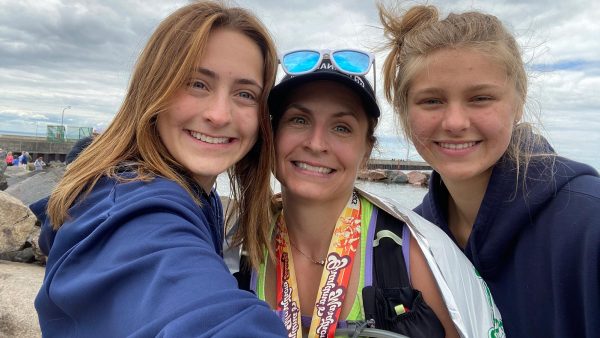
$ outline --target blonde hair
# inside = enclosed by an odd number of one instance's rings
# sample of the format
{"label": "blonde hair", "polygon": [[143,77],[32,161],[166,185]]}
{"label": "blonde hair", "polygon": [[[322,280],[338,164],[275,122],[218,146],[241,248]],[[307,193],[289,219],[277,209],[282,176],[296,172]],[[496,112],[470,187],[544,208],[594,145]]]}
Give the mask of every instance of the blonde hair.
{"label": "blonde hair", "polygon": [[[406,139],[412,140],[412,134],[408,120],[408,93],[412,80],[417,72],[421,70],[430,54],[443,48],[458,49],[468,48],[487,55],[505,68],[508,80],[514,84],[518,100],[515,106],[517,116],[523,116],[528,86],[527,75],[519,46],[513,36],[497,17],[479,12],[451,13],[444,19],[440,19],[437,8],[430,5],[420,5],[412,7],[402,14],[378,4],[379,16],[388,40],[385,46],[391,50],[383,65],[384,91],[385,97],[392,105],[397,116]],[[527,122],[521,122],[515,125],[505,156],[513,161],[518,178],[520,170],[524,175],[532,158],[540,154],[534,154],[534,148],[541,144],[542,138],[538,133],[532,133],[533,126]]]}
{"label": "blonde hair", "polygon": [[269,247],[268,232],[271,217],[268,208],[271,194],[270,183],[270,174],[274,161],[271,129],[267,106],[268,94],[275,80],[277,64],[277,56],[272,38],[264,26],[253,14],[242,8],[228,7],[219,2],[201,1],[180,8],[161,22],[148,41],[135,66],[123,104],[108,128],[92,142],[68,168],[64,176],[52,193],[48,205],[48,214],[54,229],[58,229],[68,218],[68,210],[80,197],[89,193],[101,177],[107,176],[123,180],[118,174],[119,167],[126,163],[137,172],[134,180],[148,181],[159,175],[180,184],[199,205],[200,202],[189,182],[191,174],[171,156],[160,139],[156,126],[156,117],[166,110],[176,91],[185,85],[204,52],[210,33],[216,29],[225,28],[240,32],[256,43],[260,48],[263,58],[264,89],[260,97],[258,140],[248,154],[228,171],[233,196],[240,215],[238,228],[234,236],[234,242],[238,244],[243,240],[252,265],[256,266],[262,260],[261,247]]}

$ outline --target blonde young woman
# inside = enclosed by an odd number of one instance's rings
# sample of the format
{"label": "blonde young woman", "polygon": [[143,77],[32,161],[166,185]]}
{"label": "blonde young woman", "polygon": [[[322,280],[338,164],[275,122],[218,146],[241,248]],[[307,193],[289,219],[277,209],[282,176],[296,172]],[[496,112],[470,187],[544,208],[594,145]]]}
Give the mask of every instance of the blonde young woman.
{"label": "blonde young woman", "polygon": [[405,132],[421,155],[434,169],[428,192],[417,211],[446,232],[464,252],[487,283],[502,315],[507,337],[597,337],[600,330],[600,179],[596,170],[587,165],[558,156],[547,142],[522,120],[527,92],[527,76],[518,44],[497,17],[479,12],[469,12],[440,18],[434,6],[415,6],[401,15],[380,7],[380,15],[392,49],[384,65],[385,91],[401,121]]}
{"label": "blonde young woman", "polygon": [[272,164],[271,135],[265,100],[275,77],[276,57],[272,41],[264,26],[246,10],[203,1],[182,7],[161,22],[139,57],[123,105],[106,131],[95,139],[69,167],[50,198],[40,241],[49,253],[44,282],[35,302],[43,336],[48,337],[177,337],[224,336],[271,337],[285,335],[281,323],[265,304],[246,292],[239,290],[222,259],[223,212],[220,200],[213,186],[217,175],[231,168],[230,177],[241,211],[238,239],[251,239],[256,245],[247,247],[253,265],[260,261],[260,248],[267,244],[265,224],[269,224],[270,170]]}

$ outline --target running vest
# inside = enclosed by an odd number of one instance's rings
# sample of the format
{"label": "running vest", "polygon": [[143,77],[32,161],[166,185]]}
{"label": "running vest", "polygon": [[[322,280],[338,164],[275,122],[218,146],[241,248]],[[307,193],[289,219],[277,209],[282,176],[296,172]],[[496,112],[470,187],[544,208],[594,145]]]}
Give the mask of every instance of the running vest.
{"label": "running vest", "polygon": [[[420,291],[412,288],[410,282],[408,265],[408,246],[410,233],[403,222],[373,205],[373,212],[370,226],[367,234],[372,240],[368,242],[364,253],[365,267],[364,285],[362,293],[363,312],[366,320],[354,322],[359,326],[363,326],[395,332],[414,338],[442,338],[446,335],[443,326],[433,311],[425,302]],[[250,284],[252,273],[248,267],[245,256],[240,257],[240,270],[234,274],[241,289],[253,292]],[[347,323],[340,323],[340,328]],[[375,221],[375,227],[372,226]]]}

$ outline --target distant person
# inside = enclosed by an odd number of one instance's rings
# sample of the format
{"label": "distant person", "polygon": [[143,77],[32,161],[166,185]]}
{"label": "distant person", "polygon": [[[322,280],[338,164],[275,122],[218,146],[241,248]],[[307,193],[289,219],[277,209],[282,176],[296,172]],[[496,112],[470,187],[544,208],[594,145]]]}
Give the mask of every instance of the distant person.
{"label": "distant person", "polygon": [[558,156],[548,142],[523,120],[527,90],[527,75],[519,47],[514,37],[496,17],[476,11],[459,14],[452,13],[441,19],[435,6],[414,6],[401,16],[380,6],[380,15],[391,49],[383,68],[386,95],[402,123],[406,136],[411,139],[418,152],[434,169],[427,194],[416,211],[444,230],[464,252],[489,286],[502,316],[507,337],[598,337],[600,332],[600,176],[592,167]]}
{"label": "distant person", "polygon": [[249,272],[244,269],[238,275],[241,287],[254,291],[262,299],[266,300],[285,322],[290,337],[302,336],[317,337],[351,326],[356,328],[363,326],[391,331],[415,338],[456,337],[462,332],[471,337],[480,337],[495,329],[501,319],[490,298],[488,303],[487,290],[466,258],[443,232],[407,208],[354,188],[358,170],[365,166],[376,140],[374,134],[380,113],[374,91],[365,76],[374,61],[369,53],[355,50],[325,51],[303,50],[286,53],[281,59],[283,69],[288,73],[269,95],[269,106],[273,121],[276,155],[275,176],[281,184],[281,198],[275,206],[275,223],[272,227],[276,261],[266,259],[259,269]]}
{"label": "distant person", "polygon": [[14,159],[13,154],[13,153],[9,151],[7,154],[5,161],[8,167],[9,166],[13,166]]}
{"label": "distant person", "polygon": [[270,172],[273,162],[272,139],[266,99],[275,79],[277,58],[272,39],[257,18],[244,9],[226,6],[218,2],[199,1],[180,8],[161,22],[138,58],[123,104],[110,125],[70,164],[50,197],[39,243],[49,253],[44,281],[35,301],[43,337],[286,337],[282,323],[266,304],[250,293],[239,289],[222,258],[224,226],[223,208],[214,185],[218,175],[228,170],[235,204],[241,209],[237,238],[251,238],[256,244],[247,248],[252,264],[259,265],[262,246],[266,244],[269,222]]}
{"label": "distant person", "polygon": [[35,160],[34,165],[36,171],[40,171],[43,170],[46,164],[43,160],[43,157],[39,157]]}
{"label": "distant person", "polygon": [[25,170],[28,170],[28,163],[30,163],[32,159],[31,158],[31,157],[27,151],[24,151],[19,157],[19,159],[20,165],[24,166]]}

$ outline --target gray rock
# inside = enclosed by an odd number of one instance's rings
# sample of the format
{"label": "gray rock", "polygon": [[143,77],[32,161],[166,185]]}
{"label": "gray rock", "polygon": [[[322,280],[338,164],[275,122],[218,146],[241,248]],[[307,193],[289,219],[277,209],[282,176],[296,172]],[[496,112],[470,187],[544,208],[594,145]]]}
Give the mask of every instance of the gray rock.
{"label": "gray rock", "polygon": [[41,250],[38,243],[41,230],[40,226],[36,226],[31,234],[27,241],[31,246],[32,251],[36,261],[41,265],[45,265],[47,260],[47,257]]}
{"label": "gray rock", "polygon": [[22,180],[11,185],[5,190],[6,192],[22,201],[26,206],[41,199],[49,195],[58,182],[62,177],[64,173],[64,167],[59,167],[55,168],[36,172],[38,173],[27,177]]}
{"label": "gray rock", "polygon": [[29,208],[16,198],[3,191],[0,191],[0,253],[5,252],[11,252],[21,250],[34,230],[36,221],[35,215],[31,212]]}
{"label": "gray rock", "polygon": [[35,260],[35,256],[31,247],[27,247],[19,251],[9,252],[0,252],[0,259],[14,262],[25,263],[33,263]]}
{"label": "gray rock", "polygon": [[8,186],[8,184],[5,176],[4,175],[5,170],[7,169],[7,165],[5,161],[6,153],[2,151],[0,151],[0,190],[5,190]]}
{"label": "gray rock", "polygon": [[34,307],[34,300],[41,286],[44,275],[44,268],[40,266],[30,264],[16,263],[5,261],[0,261],[0,298],[1,302],[0,311],[0,337],[17,337],[22,338],[41,337],[37,314]]}
{"label": "gray rock", "polygon": [[27,178],[39,173],[34,171],[28,171],[22,166],[8,166],[4,174],[7,181],[9,187],[22,181]]}
{"label": "gray rock", "polygon": [[391,178],[391,182],[397,184],[401,184],[408,183],[408,176],[404,173],[400,171],[396,172],[396,175]]}

